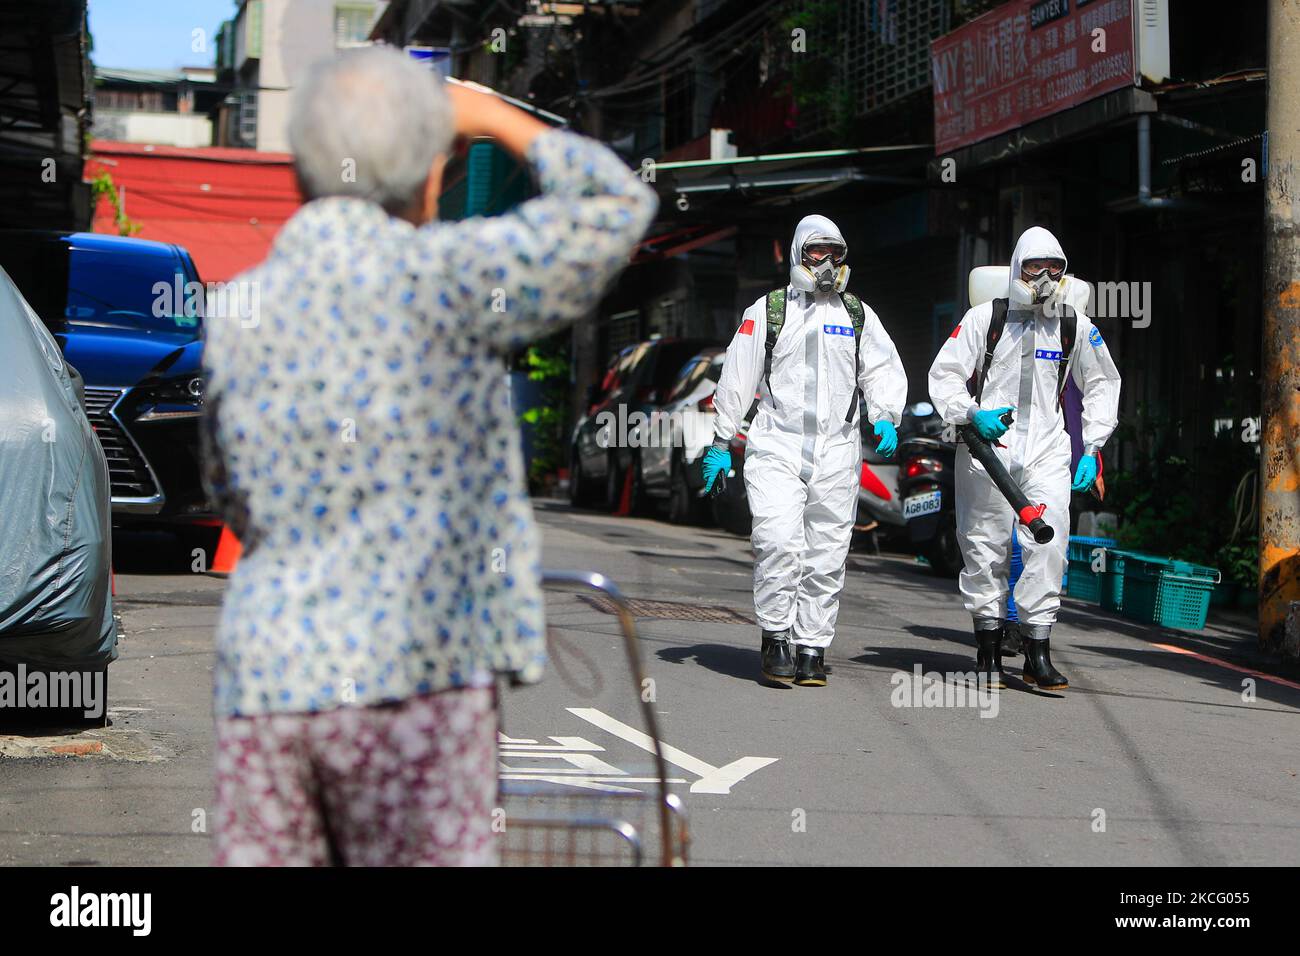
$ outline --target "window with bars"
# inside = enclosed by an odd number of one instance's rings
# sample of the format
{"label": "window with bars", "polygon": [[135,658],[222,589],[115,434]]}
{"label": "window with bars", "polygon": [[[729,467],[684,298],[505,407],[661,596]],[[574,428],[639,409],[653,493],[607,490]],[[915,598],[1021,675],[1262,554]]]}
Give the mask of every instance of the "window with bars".
{"label": "window with bars", "polygon": [[245,9],[247,13],[245,44],[246,54],[248,58],[260,59],[261,53],[263,6],[263,0],[249,0]]}
{"label": "window with bars", "polygon": [[161,112],[168,111],[168,103],[162,91],[126,91],[97,89],[94,95],[96,108],[117,111],[148,112]]}
{"label": "window with bars", "polygon": [[796,24],[807,30],[806,52],[798,53],[776,46],[792,76],[799,113],[799,136],[818,134],[894,103],[930,86],[930,42],[953,28],[952,0],[861,0],[836,6],[836,16],[826,16],[825,0],[794,0],[780,22],[785,25]]}
{"label": "window with bars", "polygon": [[863,113],[879,108],[927,87],[930,83],[930,42],[950,30],[950,5],[948,0],[874,0],[870,3],[854,6],[854,14],[847,18],[844,38],[846,79]]}
{"label": "window with bars", "polygon": [[258,96],[256,91],[241,91],[237,94],[238,100],[236,119],[236,135],[240,146],[256,149],[258,128]]}
{"label": "window with bars", "polygon": [[375,5],[371,3],[348,3],[335,5],[335,41],[337,49],[368,45],[369,35],[375,20]]}

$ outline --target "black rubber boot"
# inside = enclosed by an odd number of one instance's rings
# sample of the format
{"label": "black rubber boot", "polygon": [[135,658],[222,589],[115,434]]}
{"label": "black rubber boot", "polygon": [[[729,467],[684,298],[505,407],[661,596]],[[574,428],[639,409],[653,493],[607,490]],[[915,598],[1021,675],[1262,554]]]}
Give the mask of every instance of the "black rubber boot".
{"label": "black rubber boot", "polygon": [[1050,657],[1050,639],[1046,637],[1030,639],[1027,635],[1024,644],[1025,663],[1022,677],[1027,683],[1035,685],[1043,690],[1060,690],[1068,687],[1068,681],[1052,664]]}
{"label": "black rubber boot", "polygon": [[975,629],[977,645],[977,680],[990,688],[1000,689],[1005,687],[1001,655],[1005,630],[1005,626],[994,629]]}
{"label": "black rubber boot", "polygon": [[762,630],[761,669],[763,677],[770,681],[781,683],[789,683],[795,678],[795,668],[793,654],[793,646],[790,640],[790,630],[786,629],[781,631]]}
{"label": "black rubber boot", "polygon": [[1001,645],[1001,653],[1006,656],[1013,656],[1023,653],[1023,644],[1018,623],[1007,621],[1003,627]]}
{"label": "black rubber boot", "polygon": [[809,647],[799,647],[797,655],[794,683],[799,686],[814,687],[825,686],[827,682],[827,677],[824,665],[824,653],[822,649]]}

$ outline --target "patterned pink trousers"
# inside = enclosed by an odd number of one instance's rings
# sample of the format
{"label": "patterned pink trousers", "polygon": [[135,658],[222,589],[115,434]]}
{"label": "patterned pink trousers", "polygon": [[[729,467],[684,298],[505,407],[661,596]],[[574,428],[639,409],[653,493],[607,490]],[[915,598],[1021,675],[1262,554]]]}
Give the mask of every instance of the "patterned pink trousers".
{"label": "patterned pink trousers", "polygon": [[479,688],[446,691],[412,698],[393,705],[343,708],[320,713],[218,718],[216,736],[216,864],[224,866],[317,866],[496,865],[497,850],[492,831],[492,814],[497,798],[495,689]]}

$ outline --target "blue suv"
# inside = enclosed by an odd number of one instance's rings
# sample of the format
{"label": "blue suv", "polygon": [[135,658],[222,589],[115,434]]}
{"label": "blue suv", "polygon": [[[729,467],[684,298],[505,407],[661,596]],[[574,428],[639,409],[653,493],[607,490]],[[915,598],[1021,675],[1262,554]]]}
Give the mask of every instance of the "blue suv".
{"label": "blue suv", "polygon": [[197,425],[202,411],[203,383],[200,373],[203,299],[198,274],[187,250],[177,245],[101,234],[0,230],[0,262],[59,343],[67,361],[84,381],[85,409],[109,463],[113,522],[117,525],[208,523],[211,517],[200,482]]}

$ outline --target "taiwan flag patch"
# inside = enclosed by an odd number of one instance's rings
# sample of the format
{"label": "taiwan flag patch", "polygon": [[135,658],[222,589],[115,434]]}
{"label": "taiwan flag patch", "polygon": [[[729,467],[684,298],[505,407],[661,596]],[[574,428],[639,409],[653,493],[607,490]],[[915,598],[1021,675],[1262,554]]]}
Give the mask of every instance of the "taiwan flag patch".
{"label": "taiwan flag patch", "polygon": [[752,319],[745,319],[742,323],[738,330],[739,334],[748,335],[752,335],[754,327],[754,323]]}
{"label": "taiwan flag patch", "polygon": [[959,323],[954,329],[950,336],[953,339],[957,338],[960,332],[961,326]]}

